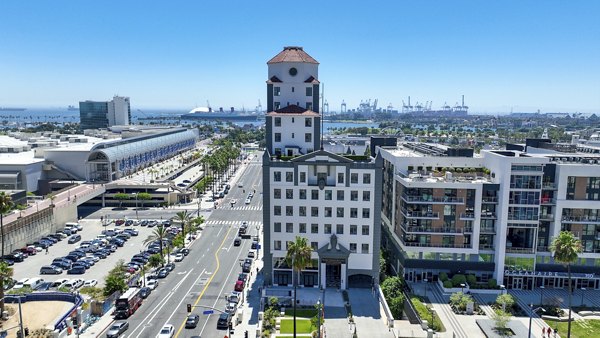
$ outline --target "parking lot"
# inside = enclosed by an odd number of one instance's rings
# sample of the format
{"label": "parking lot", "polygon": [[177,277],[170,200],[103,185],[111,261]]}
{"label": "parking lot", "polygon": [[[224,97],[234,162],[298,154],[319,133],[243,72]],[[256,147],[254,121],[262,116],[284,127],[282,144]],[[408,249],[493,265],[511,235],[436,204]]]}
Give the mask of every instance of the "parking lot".
{"label": "parking lot", "polygon": [[[86,280],[94,279],[98,281],[98,286],[103,286],[104,282],[104,278],[109,270],[122,258],[126,264],[130,260],[133,255],[143,250],[143,242],[152,232],[155,228],[150,228],[139,226],[116,226],[112,223],[104,228],[99,219],[84,219],[79,222],[83,226],[83,230],[78,232],[81,236],[81,241],[73,244],[68,244],[68,239],[66,238],[50,247],[47,254],[43,251],[27,258],[22,262],[13,264],[14,273],[13,278],[17,281],[24,278],[40,277],[47,281],[53,281],[66,278],[70,279],[79,278]],[[66,256],[71,251],[78,247],[82,241],[88,241],[93,239],[105,229],[122,228],[134,228],[139,231],[139,236],[133,236],[125,242],[123,247],[118,247],[116,251],[104,259],[100,259],[96,264],[87,269],[85,273],[80,275],[68,275],[64,270],[62,274],[50,275],[40,275],[40,268],[45,265],[50,265],[55,258]],[[62,228],[58,228],[54,230],[59,230]]]}

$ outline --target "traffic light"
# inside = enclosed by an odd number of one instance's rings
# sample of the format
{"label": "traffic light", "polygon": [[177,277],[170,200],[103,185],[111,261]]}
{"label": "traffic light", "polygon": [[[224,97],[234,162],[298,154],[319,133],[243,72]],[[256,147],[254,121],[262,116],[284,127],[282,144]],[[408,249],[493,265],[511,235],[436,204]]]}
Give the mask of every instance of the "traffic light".
{"label": "traffic light", "polygon": [[187,304],[187,312],[190,313],[192,312],[192,306],[191,304]]}

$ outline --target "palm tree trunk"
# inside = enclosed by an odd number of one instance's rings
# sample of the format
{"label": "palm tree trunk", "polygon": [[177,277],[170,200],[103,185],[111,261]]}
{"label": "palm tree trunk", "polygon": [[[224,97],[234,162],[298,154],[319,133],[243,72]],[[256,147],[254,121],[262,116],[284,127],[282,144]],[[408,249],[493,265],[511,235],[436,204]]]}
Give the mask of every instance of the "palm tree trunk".
{"label": "palm tree trunk", "polygon": [[[5,244],[5,239],[3,223],[3,214],[0,213],[0,231],[2,239],[1,242],[2,248],[1,250],[2,258],[5,254],[4,250]],[[3,290],[3,285],[0,285],[0,286]],[[3,305],[3,300],[2,303]],[[3,306],[2,307],[3,309]]]}
{"label": "palm tree trunk", "polygon": [[[293,337],[296,338],[296,316],[297,296],[297,281],[296,279],[295,281],[293,277],[294,295],[293,314]],[[292,267],[292,273],[294,277],[294,270]]]}
{"label": "palm tree trunk", "polygon": [[572,290],[570,264],[567,264],[568,274],[568,289],[569,287],[568,294],[568,305],[569,309],[568,316],[568,325],[567,338],[571,338],[571,320],[572,310],[571,306]]}

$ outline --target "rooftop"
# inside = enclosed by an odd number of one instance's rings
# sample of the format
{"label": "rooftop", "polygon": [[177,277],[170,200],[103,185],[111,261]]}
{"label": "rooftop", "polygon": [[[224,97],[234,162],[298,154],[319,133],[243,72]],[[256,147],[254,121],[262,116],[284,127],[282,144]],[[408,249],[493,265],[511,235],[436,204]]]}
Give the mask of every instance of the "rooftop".
{"label": "rooftop", "polygon": [[292,115],[313,116],[319,116],[319,113],[307,109],[299,106],[297,105],[290,105],[272,112],[269,112],[267,115],[271,116],[276,115]]}
{"label": "rooftop", "polygon": [[308,63],[319,64],[317,61],[303,50],[303,47],[295,46],[286,46],[282,51],[266,63],[269,64],[279,63],[286,62],[297,62]]}

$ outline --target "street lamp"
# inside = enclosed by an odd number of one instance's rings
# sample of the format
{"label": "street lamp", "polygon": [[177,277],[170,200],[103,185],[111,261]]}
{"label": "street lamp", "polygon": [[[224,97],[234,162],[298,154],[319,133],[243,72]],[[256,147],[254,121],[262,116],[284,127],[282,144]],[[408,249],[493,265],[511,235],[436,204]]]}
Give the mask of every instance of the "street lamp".
{"label": "street lamp", "polygon": [[461,293],[464,293],[464,287],[467,286],[463,283],[460,284],[461,289]]}
{"label": "street lamp", "polygon": [[539,310],[542,310],[542,312],[546,312],[544,311],[546,310],[541,307],[539,307],[535,309],[533,309],[533,304],[530,304],[530,308],[532,309],[529,315],[529,323],[528,338],[531,338],[531,330],[533,313],[535,313]]}
{"label": "street lamp", "polygon": [[318,332],[318,338],[321,338],[321,303],[320,299],[317,300],[318,320],[318,328],[317,326]]}
{"label": "street lamp", "polygon": [[587,289],[584,287],[579,288],[581,289],[581,305],[583,308],[584,304],[584,291]]}
{"label": "street lamp", "polygon": [[138,213],[138,193],[133,193],[131,194],[135,196],[135,203],[136,201],[135,207],[136,219],[139,220]]}
{"label": "street lamp", "polygon": [[506,289],[505,285],[501,285],[499,286],[502,291],[501,292],[502,294],[506,294]]}
{"label": "street lamp", "polygon": [[434,329],[434,319],[435,309],[432,307],[430,307],[429,310],[431,313],[431,322],[430,327],[433,331]]}
{"label": "street lamp", "polygon": [[543,286],[542,284],[540,287],[540,306],[543,306],[543,292],[545,288],[544,284]]}

